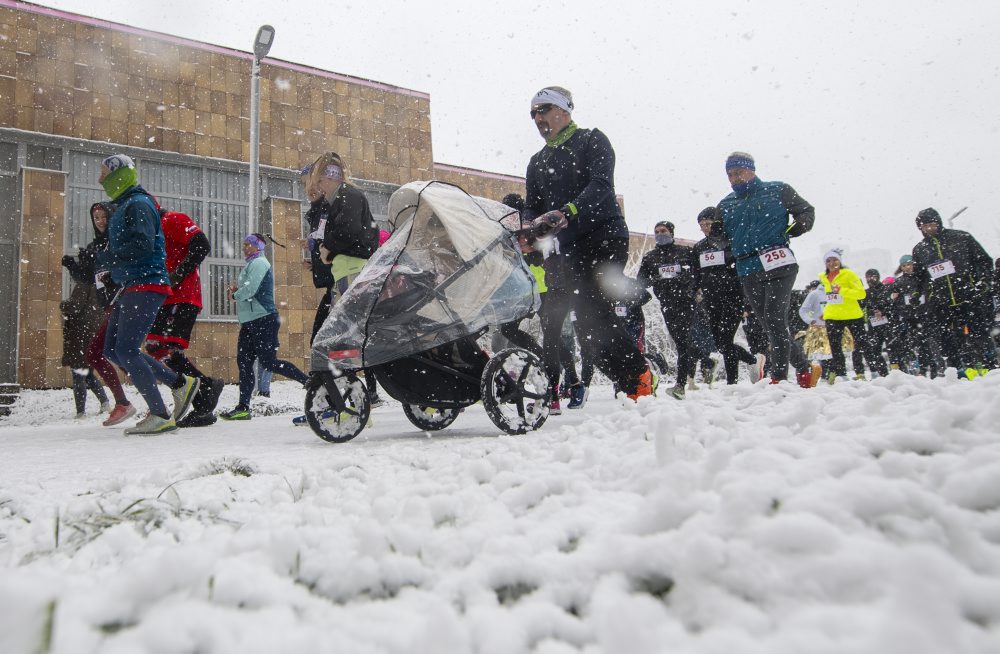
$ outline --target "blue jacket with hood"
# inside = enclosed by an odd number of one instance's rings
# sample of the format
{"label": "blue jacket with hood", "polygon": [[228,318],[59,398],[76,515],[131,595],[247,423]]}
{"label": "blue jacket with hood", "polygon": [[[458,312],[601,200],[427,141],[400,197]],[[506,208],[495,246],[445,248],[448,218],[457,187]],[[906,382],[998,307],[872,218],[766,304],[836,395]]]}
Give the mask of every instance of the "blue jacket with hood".
{"label": "blue jacket with hood", "polygon": [[[787,246],[791,237],[803,234],[811,229],[814,221],[815,211],[811,205],[799,196],[793,188],[780,181],[764,182],[755,176],[749,182],[745,192],[728,194],[718,205],[725,233],[730,242],[732,254],[736,260],[736,272],[741,277],[763,271],[763,265],[758,258],[762,250],[777,246]],[[789,227],[788,215],[793,216],[794,222]],[[774,277],[781,276],[776,269]]]}
{"label": "blue jacket with hood", "polygon": [[126,289],[139,284],[170,285],[169,277],[165,266],[166,254],[159,210],[151,196],[138,184],[123,191],[113,202],[114,211],[108,222],[108,248],[98,254],[98,262],[101,267],[109,270],[114,283]]}

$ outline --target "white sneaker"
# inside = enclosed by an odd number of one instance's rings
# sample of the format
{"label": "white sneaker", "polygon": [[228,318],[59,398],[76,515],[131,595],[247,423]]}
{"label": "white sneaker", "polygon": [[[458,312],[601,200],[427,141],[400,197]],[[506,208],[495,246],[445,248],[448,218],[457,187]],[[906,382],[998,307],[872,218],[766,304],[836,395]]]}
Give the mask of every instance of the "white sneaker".
{"label": "white sneaker", "polygon": [[751,379],[753,383],[760,382],[766,375],[766,357],[762,354],[756,354],[756,364],[751,366]]}
{"label": "white sneaker", "polygon": [[172,431],[178,429],[173,418],[163,418],[150,413],[147,416],[133,427],[124,430],[124,435],[152,435]]}
{"label": "white sneaker", "polygon": [[190,406],[198,390],[200,383],[200,379],[183,375],[181,375],[184,381],[184,385],[170,391],[173,397],[174,407],[172,415],[173,422],[180,419]]}

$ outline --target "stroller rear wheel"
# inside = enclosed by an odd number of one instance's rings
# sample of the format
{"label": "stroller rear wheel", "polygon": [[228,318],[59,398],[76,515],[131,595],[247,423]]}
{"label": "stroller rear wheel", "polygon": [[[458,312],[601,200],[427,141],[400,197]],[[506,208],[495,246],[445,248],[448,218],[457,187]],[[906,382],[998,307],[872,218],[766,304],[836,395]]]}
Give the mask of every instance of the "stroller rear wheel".
{"label": "stroller rear wheel", "polygon": [[520,348],[509,348],[499,352],[487,363],[481,379],[482,401],[488,415],[497,427],[509,434],[523,434],[541,427],[549,414],[549,381],[539,358],[530,352]]}
{"label": "stroller rear wheel", "polygon": [[404,413],[411,423],[424,431],[434,431],[444,429],[454,422],[463,409],[453,408],[440,408],[404,403],[403,408]]}
{"label": "stroller rear wheel", "polygon": [[308,383],[305,401],[305,413],[310,428],[321,438],[329,442],[342,443],[351,440],[361,432],[367,424],[370,413],[370,401],[363,381],[352,373],[334,378],[330,372],[313,373]]}

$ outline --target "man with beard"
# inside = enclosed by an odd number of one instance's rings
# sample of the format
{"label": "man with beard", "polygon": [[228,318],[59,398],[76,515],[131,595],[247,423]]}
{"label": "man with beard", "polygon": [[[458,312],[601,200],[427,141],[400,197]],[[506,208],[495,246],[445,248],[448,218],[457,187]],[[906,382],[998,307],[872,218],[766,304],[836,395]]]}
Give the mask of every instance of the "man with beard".
{"label": "man with beard", "polygon": [[726,236],[729,240],[744,293],[767,336],[769,349],[766,366],[773,384],[786,380],[790,358],[796,372],[796,379],[801,387],[808,388],[811,383],[810,366],[800,350],[792,346],[787,320],[792,289],[798,272],[798,265],[789,243],[790,237],[798,237],[812,229],[816,210],[789,185],[779,181],[764,182],[756,176],[754,158],[746,152],[734,152],[726,160],[725,169],[733,191],[718,204]]}
{"label": "man with beard", "polygon": [[614,183],[615,154],[609,140],[600,130],[579,128],[571,116],[574,106],[571,93],[563,87],[551,86],[539,90],[530,101],[530,116],[546,145],[529,160],[526,176],[525,220],[532,220],[533,233],[540,239],[552,239],[553,255],[562,261],[572,294],[578,336],[594,345],[595,365],[634,400],[653,393],[653,377],[638,347],[614,312],[615,295],[626,293],[624,269],[628,253],[628,230],[615,196]]}
{"label": "man with beard", "polygon": [[996,356],[989,335],[993,315],[992,306],[993,260],[972,235],[963,231],[944,228],[939,213],[932,207],[918,212],[916,223],[924,238],[914,246],[912,253],[915,271],[925,291],[931,314],[931,323],[939,336],[947,365],[957,368],[960,374],[974,378],[997,366]]}

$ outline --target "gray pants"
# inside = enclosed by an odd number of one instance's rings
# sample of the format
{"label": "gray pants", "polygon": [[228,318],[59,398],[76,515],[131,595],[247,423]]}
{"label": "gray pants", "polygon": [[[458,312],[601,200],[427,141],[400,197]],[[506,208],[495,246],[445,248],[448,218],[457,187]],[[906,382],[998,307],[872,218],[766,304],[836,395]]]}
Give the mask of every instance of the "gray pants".
{"label": "gray pants", "polygon": [[798,265],[788,266],[788,272],[777,277],[762,271],[741,278],[743,291],[754,312],[759,323],[766,333],[769,345],[767,371],[772,379],[783,380],[787,378],[789,360],[798,373],[809,369],[809,365],[800,347],[792,341],[789,333],[788,316],[791,294],[798,270]]}

